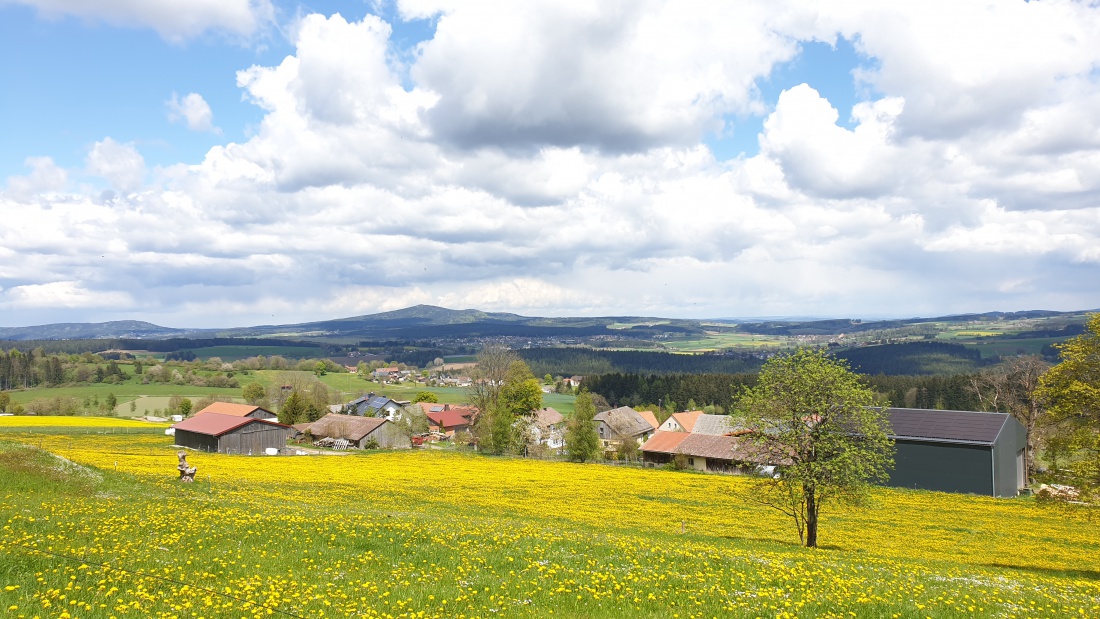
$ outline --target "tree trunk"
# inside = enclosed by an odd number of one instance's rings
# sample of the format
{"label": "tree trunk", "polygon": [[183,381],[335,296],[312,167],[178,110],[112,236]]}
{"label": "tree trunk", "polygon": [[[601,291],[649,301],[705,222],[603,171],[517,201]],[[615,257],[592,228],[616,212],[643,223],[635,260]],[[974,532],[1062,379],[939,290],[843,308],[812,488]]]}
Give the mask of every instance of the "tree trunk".
{"label": "tree trunk", "polygon": [[818,513],[818,506],[816,500],[815,492],[813,487],[808,487],[804,490],[805,494],[806,524],[806,536],[805,543],[806,547],[817,548]]}

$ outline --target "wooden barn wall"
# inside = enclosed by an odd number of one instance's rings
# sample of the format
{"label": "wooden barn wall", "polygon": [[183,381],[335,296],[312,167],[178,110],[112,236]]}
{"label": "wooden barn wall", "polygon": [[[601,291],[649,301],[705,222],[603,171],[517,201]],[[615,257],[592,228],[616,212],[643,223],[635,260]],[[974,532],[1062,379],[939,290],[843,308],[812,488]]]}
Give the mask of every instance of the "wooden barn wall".
{"label": "wooden barn wall", "polygon": [[262,455],[266,448],[285,448],[288,430],[259,423],[253,423],[226,433],[220,437],[218,452],[232,454],[245,454]]}
{"label": "wooden barn wall", "polygon": [[218,450],[217,438],[209,435],[182,430],[177,429],[174,438],[175,444],[185,447],[203,451],[213,452]]}

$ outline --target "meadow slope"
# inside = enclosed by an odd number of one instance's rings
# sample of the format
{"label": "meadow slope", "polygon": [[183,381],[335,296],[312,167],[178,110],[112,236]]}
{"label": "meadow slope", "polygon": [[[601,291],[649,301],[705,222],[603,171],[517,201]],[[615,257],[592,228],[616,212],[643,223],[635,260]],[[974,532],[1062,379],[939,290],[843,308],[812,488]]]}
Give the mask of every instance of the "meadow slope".
{"label": "meadow slope", "polygon": [[164,434],[95,434],[17,427],[18,417],[0,421],[0,518],[4,528],[0,554],[0,606],[10,617],[676,617],[1100,617],[1100,544],[1093,523],[1020,500],[1002,500],[915,491],[878,490],[869,509],[830,511],[822,523],[822,550],[801,549],[792,526],[776,513],[745,501],[746,479],[655,470],[497,458],[438,452],[371,453],[340,457],[253,457],[192,454],[199,471],[195,485],[175,482],[175,453]]}

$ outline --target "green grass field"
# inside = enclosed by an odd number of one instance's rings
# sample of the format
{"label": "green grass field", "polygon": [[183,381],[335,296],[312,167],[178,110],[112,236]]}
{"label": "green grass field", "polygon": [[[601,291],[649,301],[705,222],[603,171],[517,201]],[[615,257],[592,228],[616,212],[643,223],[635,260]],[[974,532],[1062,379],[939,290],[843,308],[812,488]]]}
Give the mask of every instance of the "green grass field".
{"label": "green grass field", "polygon": [[1068,338],[1063,337],[1053,338],[1027,338],[1017,339],[996,337],[998,338],[981,338],[969,344],[980,350],[983,357],[1000,356],[1010,356],[1020,354],[1038,354],[1046,346],[1064,341]]}
{"label": "green grass field", "polygon": [[747,349],[768,348],[780,348],[790,346],[788,338],[773,336],[748,334],[744,333],[713,333],[702,337],[662,340],[662,344],[672,352],[706,352],[726,348],[743,348]]}
{"label": "green grass field", "polygon": [[292,359],[315,358],[324,357],[324,350],[318,347],[300,346],[214,346],[189,349],[188,350],[195,353],[198,357],[205,360],[211,357],[218,357],[227,362],[258,356],[281,356]]}
{"label": "green grass field", "polygon": [[72,397],[82,400],[86,397],[95,397],[103,402],[108,393],[113,393],[121,404],[125,404],[132,400],[145,396],[156,396],[169,397],[173,395],[195,398],[216,394],[240,396],[242,390],[238,388],[197,387],[186,385],[126,383],[116,385],[100,383],[86,385],[55,387],[37,387],[26,390],[9,391],[13,401],[23,403],[39,398]]}
{"label": "green grass field", "polygon": [[250,457],[192,453],[188,460],[199,469],[194,485],[175,482],[175,451],[162,434],[67,434],[52,432],[0,434],[0,608],[11,618],[304,617],[651,619],[770,618],[870,619],[1088,617],[1100,616],[1100,543],[1090,521],[1043,508],[1029,499],[996,499],[905,490],[876,490],[868,506],[827,511],[821,527],[822,549],[804,549],[787,519],[746,499],[747,478],[587,464],[583,465],[429,451],[357,454],[343,457]]}

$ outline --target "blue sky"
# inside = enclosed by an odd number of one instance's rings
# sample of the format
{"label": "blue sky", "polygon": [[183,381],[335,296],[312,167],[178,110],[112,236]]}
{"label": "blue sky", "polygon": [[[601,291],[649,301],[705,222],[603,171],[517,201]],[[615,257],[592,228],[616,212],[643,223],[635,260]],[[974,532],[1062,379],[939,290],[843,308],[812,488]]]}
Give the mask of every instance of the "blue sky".
{"label": "blue sky", "polygon": [[964,2],[882,7],[875,3],[701,3],[688,12],[673,2],[587,3],[318,2],[110,0],[90,5],[66,0],[0,0],[0,187],[0,324],[9,326],[52,321],[139,318],[174,326],[236,325],[332,318],[425,303],[534,314],[895,316],[1017,309],[1080,309],[1100,306],[1100,253],[1100,94],[1097,8],[1070,2],[983,4]]}
{"label": "blue sky", "polygon": [[[213,145],[247,139],[264,114],[243,98],[234,74],[250,66],[276,64],[295,49],[290,41],[273,30],[249,46],[212,33],[180,44],[163,40],[154,30],[116,27],[73,16],[45,17],[32,6],[13,4],[0,7],[0,52],[14,61],[0,65],[0,79],[10,86],[0,102],[0,134],[8,137],[0,154],[0,176],[23,174],[28,154],[49,155],[60,165],[73,168],[81,163],[89,146],[106,135],[139,145],[147,164],[198,163]],[[756,80],[761,100],[770,110],[783,90],[805,82],[829,99],[846,123],[858,96],[852,69],[868,62],[849,41],[839,36],[835,42],[808,41],[800,43],[800,52],[792,61],[776,65],[771,74]],[[392,43],[397,54],[412,56],[417,44],[434,36],[434,19],[401,19],[393,3],[375,7],[366,3],[312,2],[278,7],[289,25],[295,15],[312,12],[328,15],[339,13],[351,21],[372,13],[383,17],[393,28]],[[726,114],[727,129],[706,135],[706,143],[721,160],[758,153],[757,139],[765,114]],[[174,94],[200,93],[215,112],[221,134],[197,133],[168,119],[166,102]],[[26,146],[33,145],[37,150],[29,154]]]}

